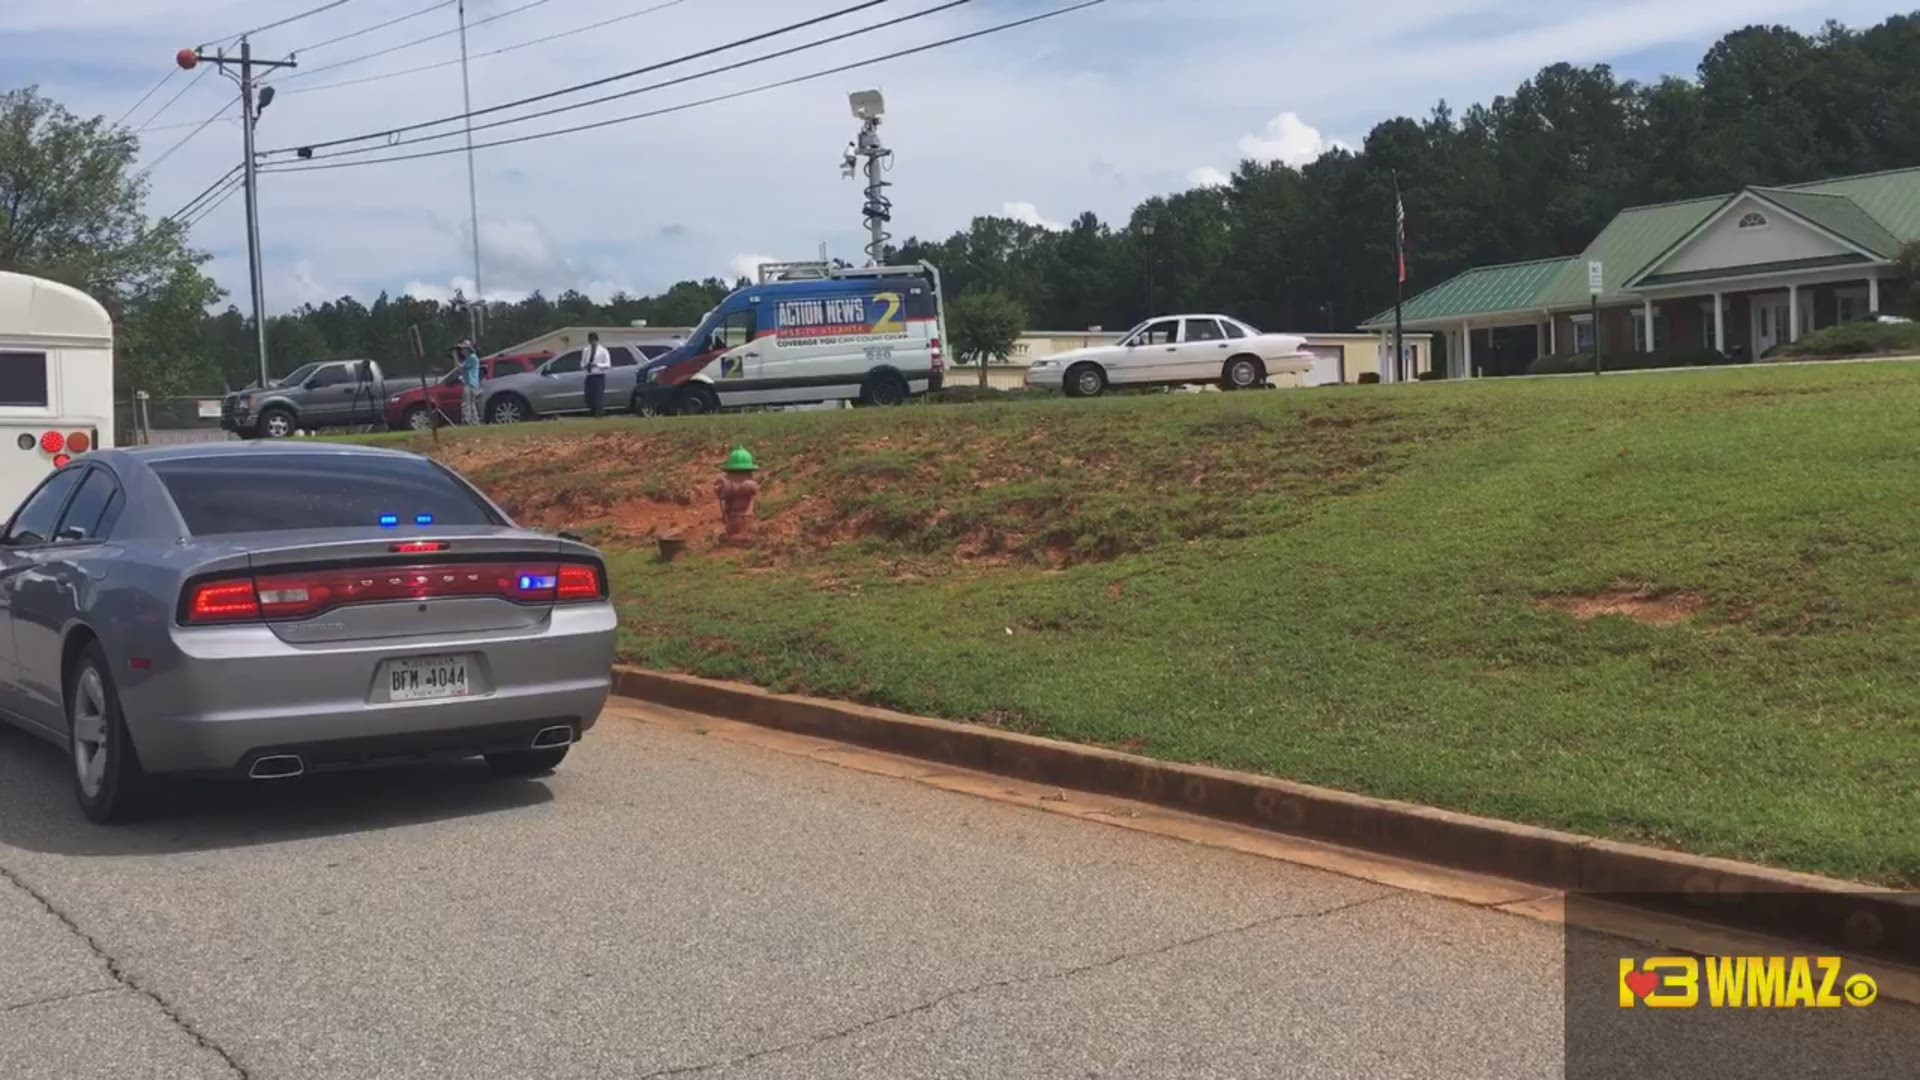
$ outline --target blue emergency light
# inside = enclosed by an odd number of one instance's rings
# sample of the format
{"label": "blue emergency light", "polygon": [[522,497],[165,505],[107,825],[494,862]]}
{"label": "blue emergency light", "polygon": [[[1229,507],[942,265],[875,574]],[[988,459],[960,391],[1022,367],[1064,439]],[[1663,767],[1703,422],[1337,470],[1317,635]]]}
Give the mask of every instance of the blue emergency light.
{"label": "blue emergency light", "polygon": [[520,591],[534,591],[551,590],[557,587],[557,577],[552,575],[522,575],[519,580]]}
{"label": "blue emergency light", "polygon": [[434,521],[434,515],[427,513],[417,514],[415,519],[416,525],[424,527],[432,525]]}
{"label": "blue emergency light", "polygon": [[399,519],[398,515],[392,514],[385,514],[380,516],[379,521],[379,525],[384,528],[396,528],[399,524]]}

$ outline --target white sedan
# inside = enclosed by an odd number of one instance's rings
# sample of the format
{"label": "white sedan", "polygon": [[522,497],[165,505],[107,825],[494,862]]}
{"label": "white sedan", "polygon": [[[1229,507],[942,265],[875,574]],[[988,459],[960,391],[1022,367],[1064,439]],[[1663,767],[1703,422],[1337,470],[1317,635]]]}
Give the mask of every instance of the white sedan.
{"label": "white sedan", "polygon": [[1070,397],[1096,397],[1110,387],[1209,384],[1228,390],[1255,389],[1284,373],[1306,373],[1314,360],[1306,350],[1303,336],[1263,333],[1236,319],[1218,315],[1178,315],[1153,318],[1133,329],[1116,344],[1073,350],[1034,362],[1026,374],[1029,387],[1058,388]]}

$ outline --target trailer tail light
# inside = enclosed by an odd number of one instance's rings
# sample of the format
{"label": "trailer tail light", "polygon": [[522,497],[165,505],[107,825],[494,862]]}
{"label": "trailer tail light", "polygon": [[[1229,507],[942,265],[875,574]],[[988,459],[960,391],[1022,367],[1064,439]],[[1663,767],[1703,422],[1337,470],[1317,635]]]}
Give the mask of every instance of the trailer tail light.
{"label": "trailer tail light", "polygon": [[68,451],[74,454],[85,454],[93,447],[93,440],[88,432],[78,431],[66,435],[66,444]]}
{"label": "trailer tail light", "polygon": [[66,439],[60,432],[51,430],[43,433],[40,438],[39,443],[42,450],[48,454],[59,454],[66,448]]}
{"label": "trailer tail light", "polygon": [[595,601],[604,596],[599,568],[584,563],[460,563],[342,568],[222,579],[194,585],[182,619],[189,625],[243,621],[308,619],[341,607],[364,604],[453,599],[500,599],[530,605]]}
{"label": "trailer tail light", "polygon": [[65,453],[60,453],[53,456],[52,463],[55,468],[63,468],[72,462],[71,456]]}

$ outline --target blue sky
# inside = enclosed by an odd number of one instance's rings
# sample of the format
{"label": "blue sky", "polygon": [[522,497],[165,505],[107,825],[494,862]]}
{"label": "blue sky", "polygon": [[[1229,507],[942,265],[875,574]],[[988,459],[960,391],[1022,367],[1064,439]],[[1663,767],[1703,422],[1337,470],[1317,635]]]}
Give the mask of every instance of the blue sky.
{"label": "blue sky", "polygon": [[[1247,155],[1302,162],[1335,143],[1357,144],[1380,119],[1490,99],[1551,61],[1610,62],[1626,77],[1691,76],[1702,52],[1722,33],[1753,22],[1782,22],[1811,32],[1828,18],[1866,26],[1901,8],[1859,0],[1110,0],[1100,7],[995,37],[770,93],[570,136],[484,151],[479,160],[483,264],[488,293],[655,291],[677,279],[735,272],[763,257],[859,256],[859,186],[838,176],[839,153],[856,131],[844,95],[876,85],[888,94],[897,233],[941,237],[986,212],[1057,224],[1086,209],[1120,219],[1143,197],[1220,179]],[[471,285],[465,166],[460,156],[262,179],[262,213],[269,308],[384,290],[440,295]],[[325,0],[9,0],[0,9],[10,85],[33,82],[77,111],[118,117],[168,71],[173,51],[319,5]],[[458,66],[324,91],[309,88],[457,58],[453,35],[311,76],[304,72],[455,27],[448,6],[352,40],[299,53],[302,68],[260,120],[261,146],[280,148],[458,113]],[[681,0],[668,8],[582,35],[473,62],[475,105],[484,107],[657,61],[850,5],[855,0]],[[572,113],[567,121],[598,120],[804,73],[1062,6],[1068,0],[977,0],[949,12],[755,68]],[[168,214],[239,161],[239,126],[217,120],[152,169],[150,210]],[[233,95],[221,77],[181,74],[132,115],[151,163]],[[471,31],[475,54],[633,13],[664,0],[546,0]],[[257,37],[258,51],[275,56],[429,7],[435,0],[349,0],[330,11]],[[213,274],[245,307],[244,226],[237,196],[195,226],[194,243],[214,254]],[[940,0],[894,0],[761,48],[766,50],[932,6]],[[500,14],[529,0],[467,0],[470,21]],[[558,125],[559,119],[509,126],[495,137]]]}

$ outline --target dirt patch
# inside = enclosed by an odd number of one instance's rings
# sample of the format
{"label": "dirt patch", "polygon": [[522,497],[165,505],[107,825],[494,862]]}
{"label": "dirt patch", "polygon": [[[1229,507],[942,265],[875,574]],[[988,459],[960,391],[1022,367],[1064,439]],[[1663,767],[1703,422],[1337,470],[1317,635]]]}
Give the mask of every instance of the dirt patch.
{"label": "dirt patch", "polygon": [[1582,622],[1610,615],[1622,616],[1647,626],[1668,627],[1683,624],[1709,607],[1708,599],[1699,593],[1686,591],[1658,593],[1644,587],[1618,587],[1596,594],[1553,597],[1541,601],[1542,607],[1563,612]]}

